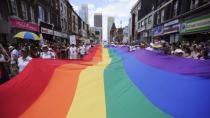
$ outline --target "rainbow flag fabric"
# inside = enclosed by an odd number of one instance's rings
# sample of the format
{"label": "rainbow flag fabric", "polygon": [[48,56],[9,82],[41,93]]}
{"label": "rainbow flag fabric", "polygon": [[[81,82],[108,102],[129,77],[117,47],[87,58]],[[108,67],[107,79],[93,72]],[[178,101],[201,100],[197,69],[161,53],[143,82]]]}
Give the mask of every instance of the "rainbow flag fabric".
{"label": "rainbow flag fabric", "polygon": [[90,50],[90,52],[81,60],[51,60],[33,59],[25,69],[17,76],[8,82],[0,86],[0,118],[80,118],[174,118],[210,118],[210,61],[203,61],[167,56],[143,50],[139,50],[134,52],[129,52],[126,47],[119,48],[111,47],[103,47],[99,45]]}

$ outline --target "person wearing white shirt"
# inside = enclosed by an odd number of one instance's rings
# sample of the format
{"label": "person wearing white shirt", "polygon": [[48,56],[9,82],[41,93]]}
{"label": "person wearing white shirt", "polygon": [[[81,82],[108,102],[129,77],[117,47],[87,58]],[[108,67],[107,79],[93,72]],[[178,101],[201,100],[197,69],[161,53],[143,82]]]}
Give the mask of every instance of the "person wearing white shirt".
{"label": "person wearing white shirt", "polygon": [[9,49],[10,51],[11,49],[10,53],[11,51],[10,55],[11,53],[11,64],[16,64],[17,62],[17,60],[19,56],[19,52],[16,50],[18,49],[16,49],[12,46],[10,46]]}
{"label": "person wearing white shirt", "polygon": [[40,53],[40,58],[45,59],[54,59],[55,57],[55,55],[51,52],[49,50],[47,46],[48,45],[43,45],[42,50],[44,51]]}
{"label": "person wearing white shirt", "polygon": [[28,54],[28,53],[27,49],[22,49],[21,51],[21,55],[18,59],[18,63],[19,73],[23,71],[24,69],[32,59]]}
{"label": "person wearing white shirt", "polygon": [[19,55],[19,53],[17,49],[16,50],[14,46],[9,46],[10,58],[11,58],[10,63],[11,76],[14,76],[18,74],[18,68],[17,63]]}
{"label": "person wearing white shirt", "polygon": [[69,59],[77,59],[77,49],[75,45],[73,44],[74,45],[70,46],[69,51]]}
{"label": "person wearing white shirt", "polygon": [[81,45],[83,46],[80,46],[80,53],[81,59],[85,54],[85,45]]}

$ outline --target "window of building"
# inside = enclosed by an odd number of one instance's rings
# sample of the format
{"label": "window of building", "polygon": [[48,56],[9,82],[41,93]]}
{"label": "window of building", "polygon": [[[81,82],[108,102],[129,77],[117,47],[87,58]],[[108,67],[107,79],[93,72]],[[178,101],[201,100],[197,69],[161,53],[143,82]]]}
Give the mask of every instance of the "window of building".
{"label": "window of building", "polygon": [[148,21],[146,17],[144,20],[145,25],[147,25],[147,21]]}
{"label": "window of building", "polygon": [[161,23],[160,22],[160,14],[161,13],[157,12],[157,24]]}
{"label": "window of building", "polygon": [[28,19],[27,6],[25,2],[23,1],[22,0],[21,5],[23,17],[23,19],[27,20]]}
{"label": "window of building", "polygon": [[149,16],[148,20],[148,24],[151,24],[152,22],[152,16]]}
{"label": "window of building", "polygon": [[141,21],[141,27],[145,26],[144,25],[144,21],[145,20]]}
{"label": "window of building", "polygon": [[199,0],[195,0],[195,8],[198,7],[199,3]]}
{"label": "window of building", "polygon": [[138,25],[138,29],[142,28],[141,27],[141,23],[139,21]]}
{"label": "window of building", "polygon": [[39,19],[44,22],[45,20],[45,15],[43,7],[39,6],[38,5],[39,13]]}
{"label": "window of building", "polygon": [[11,8],[12,14],[13,15],[19,16],[18,15],[17,7],[16,0],[10,0],[11,4]]}
{"label": "window of building", "polygon": [[191,0],[190,3],[190,9],[194,9],[195,7],[195,3],[194,5],[195,1],[196,0]]}
{"label": "window of building", "polygon": [[174,4],[174,12],[173,16],[177,16],[178,14],[178,0],[176,0]]}
{"label": "window of building", "polygon": [[50,12],[48,12],[47,15],[47,20],[49,21],[46,21],[50,24],[51,21],[50,18],[51,20],[50,16]]}
{"label": "window of building", "polygon": [[161,23],[163,23],[165,19],[164,20],[165,15],[165,11],[164,8],[161,12]]}
{"label": "window of building", "polygon": [[58,10],[58,5],[57,1],[55,1],[56,3],[55,2],[56,10]]}
{"label": "window of building", "polygon": [[35,22],[34,10],[32,6],[30,6],[31,21],[34,22]]}

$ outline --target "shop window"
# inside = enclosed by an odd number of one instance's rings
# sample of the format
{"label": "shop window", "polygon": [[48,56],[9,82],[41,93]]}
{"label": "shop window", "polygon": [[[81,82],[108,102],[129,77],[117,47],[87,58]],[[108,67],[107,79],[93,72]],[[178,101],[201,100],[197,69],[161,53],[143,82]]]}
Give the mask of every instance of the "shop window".
{"label": "shop window", "polygon": [[11,4],[11,7],[12,15],[14,15],[18,16],[18,12],[17,7],[16,0],[10,0]]}
{"label": "shop window", "polygon": [[32,6],[30,6],[31,21],[34,22],[35,22],[34,10]]}
{"label": "shop window", "polygon": [[28,20],[27,6],[25,2],[23,0],[21,3],[22,12],[23,18],[24,20]]}

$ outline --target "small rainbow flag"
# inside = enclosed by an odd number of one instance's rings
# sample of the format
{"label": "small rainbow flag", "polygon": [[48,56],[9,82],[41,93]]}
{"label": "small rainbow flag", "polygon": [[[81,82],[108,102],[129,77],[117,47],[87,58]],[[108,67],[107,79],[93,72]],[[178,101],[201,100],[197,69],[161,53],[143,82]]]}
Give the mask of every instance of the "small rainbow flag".
{"label": "small rainbow flag", "polygon": [[129,53],[127,48],[118,48],[110,47],[104,48],[98,45],[90,50],[89,54],[81,60],[51,60],[33,59],[25,69],[17,76],[8,82],[0,86],[0,118],[80,118],[168,118],[172,117],[183,118],[210,118],[210,61],[203,61],[167,56],[143,50],[139,50],[134,52]]}

